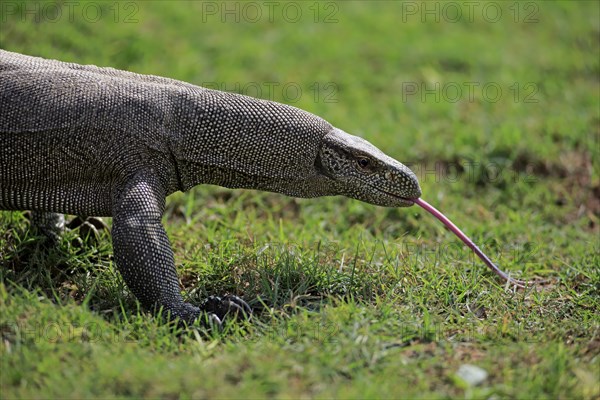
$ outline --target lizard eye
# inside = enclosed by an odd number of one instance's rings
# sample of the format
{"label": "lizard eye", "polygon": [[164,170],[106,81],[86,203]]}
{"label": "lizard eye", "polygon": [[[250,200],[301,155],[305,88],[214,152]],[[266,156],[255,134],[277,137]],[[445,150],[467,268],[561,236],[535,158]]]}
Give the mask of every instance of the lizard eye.
{"label": "lizard eye", "polygon": [[367,158],[362,157],[357,160],[358,165],[362,168],[364,169],[368,167],[370,164],[370,160]]}

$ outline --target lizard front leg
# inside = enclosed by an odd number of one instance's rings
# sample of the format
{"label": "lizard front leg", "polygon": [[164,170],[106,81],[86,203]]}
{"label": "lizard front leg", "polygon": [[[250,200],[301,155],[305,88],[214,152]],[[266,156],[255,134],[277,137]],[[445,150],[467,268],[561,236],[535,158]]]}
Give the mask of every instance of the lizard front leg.
{"label": "lizard front leg", "polygon": [[[161,220],[164,209],[165,193],[157,179],[150,174],[140,174],[123,186],[115,203],[113,214],[113,229],[112,233],[114,252],[116,263],[127,285],[144,307],[153,310],[161,309],[169,318],[191,323],[201,316],[203,310],[183,301],[180,291],[175,267],[173,251]],[[215,303],[208,301],[203,309],[208,313],[208,317],[218,324],[231,311],[246,311],[247,305],[240,299],[227,297]]]}

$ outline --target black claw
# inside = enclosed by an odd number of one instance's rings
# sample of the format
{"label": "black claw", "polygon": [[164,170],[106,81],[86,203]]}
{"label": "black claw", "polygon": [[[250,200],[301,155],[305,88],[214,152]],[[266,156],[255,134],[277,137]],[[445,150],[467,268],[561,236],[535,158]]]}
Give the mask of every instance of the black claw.
{"label": "black claw", "polygon": [[82,217],[76,216],[68,222],[65,225],[67,229],[73,230],[79,227],[84,223],[84,219]]}
{"label": "black claw", "polygon": [[71,230],[79,229],[79,235],[83,238],[90,238],[95,241],[98,241],[100,237],[100,231],[104,230],[108,230],[108,226],[106,224],[101,218],[93,217],[89,217],[85,218],[77,216],[66,224],[66,227]]}
{"label": "black claw", "polygon": [[[223,332],[223,324],[221,318],[215,314],[210,312],[203,312],[193,320],[178,319],[180,320],[176,323],[177,327],[184,329],[196,324],[204,329],[209,332]],[[167,318],[168,322],[170,320]]]}
{"label": "black claw", "polygon": [[252,311],[251,307],[242,299],[237,296],[232,295],[224,296],[224,300],[228,301],[231,303],[236,305],[244,314],[245,319],[247,319],[251,317]]}
{"label": "black claw", "polygon": [[98,230],[96,231],[104,231],[102,230],[108,231],[110,230],[108,226],[104,220],[98,217],[86,217],[86,222],[93,226]]}
{"label": "black claw", "polygon": [[206,327],[210,329],[211,330],[215,330],[215,329],[219,332],[223,330],[222,320],[216,315],[211,313],[210,313],[206,315],[207,322],[206,320]]}
{"label": "black claw", "polygon": [[109,230],[108,226],[101,218],[97,217],[83,217],[77,216],[66,224],[66,228],[73,230],[86,224],[93,226],[97,231],[105,230]]}
{"label": "black claw", "polygon": [[249,305],[242,299],[236,296],[223,296],[225,297],[209,296],[201,307],[201,309],[209,314],[213,314],[221,320],[228,318],[236,318],[249,319],[251,315],[252,311]]}

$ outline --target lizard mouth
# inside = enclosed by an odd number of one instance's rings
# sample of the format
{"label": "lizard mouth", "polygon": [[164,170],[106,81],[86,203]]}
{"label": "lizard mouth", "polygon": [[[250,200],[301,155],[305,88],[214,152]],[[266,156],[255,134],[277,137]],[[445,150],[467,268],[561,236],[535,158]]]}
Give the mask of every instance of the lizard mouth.
{"label": "lizard mouth", "polygon": [[368,186],[375,191],[383,194],[387,197],[394,200],[394,202],[399,202],[401,207],[402,206],[407,207],[414,205],[416,199],[412,198],[409,198],[397,195],[373,186],[369,185]]}

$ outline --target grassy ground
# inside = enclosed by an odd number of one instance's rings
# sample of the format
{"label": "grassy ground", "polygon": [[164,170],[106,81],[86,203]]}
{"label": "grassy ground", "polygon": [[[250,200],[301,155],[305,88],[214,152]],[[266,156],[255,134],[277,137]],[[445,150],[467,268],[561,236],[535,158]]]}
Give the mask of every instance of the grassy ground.
{"label": "grassy ground", "polygon": [[[174,248],[185,295],[193,303],[212,293],[235,293],[250,302],[257,312],[251,324],[227,324],[224,334],[208,336],[191,329],[177,332],[140,310],[114,266],[109,233],[81,239],[82,231],[68,231],[55,248],[46,248],[30,230],[24,213],[0,212],[0,385],[2,398],[162,397],[175,398],[382,398],[417,397],[600,398],[600,266],[599,59],[599,7],[597,2],[330,2],[254,3],[188,2],[70,2],[1,1],[0,6],[0,48],[29,54],[167,76],[203,85],[285,102],[318,114],[344,130],[365,137],[392,156],[411,165],[422,182],[423,197],[449,215],[506,270],[519,276],[549,278],[549,284],[516,292],[509,290],[430,216],[417,209],[383,209],[342,198],[299,200],[266,193],[203,187],[170,196],[164,221]],[[487,376],[477,384],[469,365],[485,370]]]}

